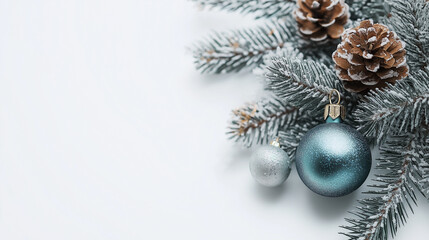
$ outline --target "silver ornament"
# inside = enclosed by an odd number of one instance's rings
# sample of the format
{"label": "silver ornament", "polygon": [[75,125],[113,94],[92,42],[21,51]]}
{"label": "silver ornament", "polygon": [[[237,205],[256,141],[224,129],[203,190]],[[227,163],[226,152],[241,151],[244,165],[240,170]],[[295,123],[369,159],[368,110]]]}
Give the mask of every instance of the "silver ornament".
{"label": "silver ornament", "polygon": [[272,144],[260,147],[254,152],[250,161],[249,168],[250,166],[250,171],[254,179],[260,184],[267,187],[275,187],[281,185],[288,177],[291,171],[290,167],[291,163],[290,159],[286,152],[282,150],[279,146],[278,142],[273,142]]}

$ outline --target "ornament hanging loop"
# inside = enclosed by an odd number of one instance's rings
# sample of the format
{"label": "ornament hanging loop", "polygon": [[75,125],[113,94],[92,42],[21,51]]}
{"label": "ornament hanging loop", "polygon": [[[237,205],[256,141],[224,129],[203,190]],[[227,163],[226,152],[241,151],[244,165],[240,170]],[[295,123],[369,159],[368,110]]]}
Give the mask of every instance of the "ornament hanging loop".
{"label": "ornament hanging loop", "polygon": [[[345,119],[345,115],[346,111],[344,106],[340,104],[341,100],[341,96],[339,91],[335,89],[332,89],[329,94],[329,104],[325,106],[324,116],[324,120],[328,122],[340,122]],[[332,98],[334,93],[336,94],[338,99],[336,103],[332,103]]]}
{"label": "ornament hanging loop", "polygon": [[337,105],[340,104],[341,100],[341,96],[340,92],[336,89],[332,89],[329,94],[329,100],[330,104],[333,104],[332,101],[333,92],[334,94],[335,92],[338,97],[337,103],[336,103]]}

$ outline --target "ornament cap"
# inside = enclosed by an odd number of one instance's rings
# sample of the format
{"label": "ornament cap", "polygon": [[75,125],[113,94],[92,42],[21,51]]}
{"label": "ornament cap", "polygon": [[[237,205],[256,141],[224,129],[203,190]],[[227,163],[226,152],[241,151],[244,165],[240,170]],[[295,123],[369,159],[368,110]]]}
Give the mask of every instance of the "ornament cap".
{"label": "ornament cap", "polygon": [[[324,120],[327,120],[329,116],[332,119],[330,120],[335,120],[339,118],[340,116],[341,120],[345,120],[346,110],[344,106],[340,104],[341,100],[341,96],[338,90],[334,89],[332,89],[329,95],[329,104],[325,106],[324,115]],[[338,98],[337,103],[332,103],[332,99],[333,93],[336,93],[337,97]]]}
{"label": "ornament cap", "polygon": [[278,136],[275,140],[271,141],[270,145],[277,147],[280,147],[279,138]]}

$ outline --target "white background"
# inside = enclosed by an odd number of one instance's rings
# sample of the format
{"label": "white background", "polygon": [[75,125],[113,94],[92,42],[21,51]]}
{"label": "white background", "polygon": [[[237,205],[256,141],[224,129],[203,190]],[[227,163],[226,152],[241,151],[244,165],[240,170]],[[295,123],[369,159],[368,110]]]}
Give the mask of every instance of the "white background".
{"label": "white background", "polygon": [[[294,171],[282,188],[274,190],[259,188],[248,173],[248,159],[251,152],[227,140],[224,134],[231,110],[248,101],[256,100],[263,94],[260,80],[249,74],[214,76],[201,75],[194,69],[192,57],[185,48],[213,30],[222,30],[258,24],[251,17],[215,12],[201,12],[190,2],[183,0],[129,0],[125,1],[87,0],[63,0],[27,1],[0,1],[0,240],[39,239],[43,240],[146,239],[226,240],[233,239],[346,239],[338,234],[347,210],[352,210],[359,193],[337,199],[319,197],[307,190]],[[427,239],[429,204],[421,199],[419,207],[406,226],[401,228],[396,239]]]}

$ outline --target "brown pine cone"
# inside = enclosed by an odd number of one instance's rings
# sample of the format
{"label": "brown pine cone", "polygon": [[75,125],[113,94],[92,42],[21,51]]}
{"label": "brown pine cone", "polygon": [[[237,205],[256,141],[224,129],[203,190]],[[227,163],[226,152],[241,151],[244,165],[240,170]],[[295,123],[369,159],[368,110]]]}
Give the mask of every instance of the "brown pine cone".
{"label": "brown pine cone", "polygon": [[405,43],[401,41],[395,33],[382,24],[374,24],[369,19],[361,22],[358,27],[346,30],[342,36],[342,43],[339,44],[337,49],[333,54],[333,59],[336,64],[337,75],[343,82],[345,89],[351,92],[361,92],[367,90],[384,87],[389,83],[394,83],[398,80],[404,78],[408,75],[408,67],[406,63],[406,56]]}
{"label": "brown pine cone", "polygon": [[349,18],[349,6],[342,0],[297,0],[298,9],[295,10],[294,15],[299,27],[299,32],[302,36],[315,42],[323,42],[332,39],[338,39],[344,31],[344,26],[347,22]]}

